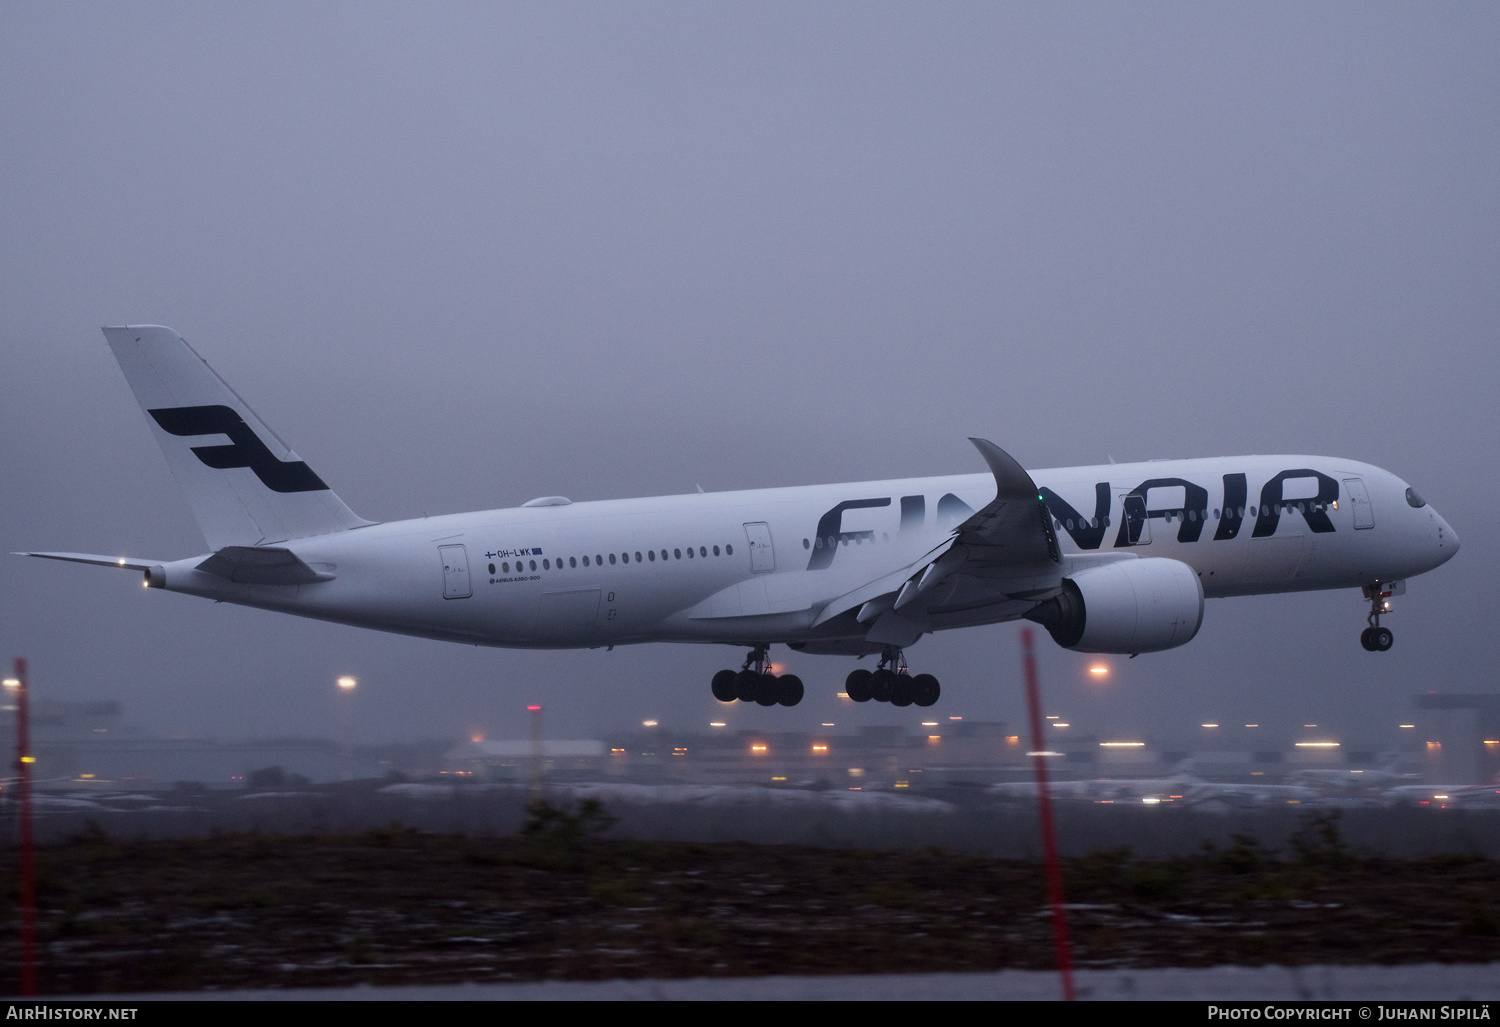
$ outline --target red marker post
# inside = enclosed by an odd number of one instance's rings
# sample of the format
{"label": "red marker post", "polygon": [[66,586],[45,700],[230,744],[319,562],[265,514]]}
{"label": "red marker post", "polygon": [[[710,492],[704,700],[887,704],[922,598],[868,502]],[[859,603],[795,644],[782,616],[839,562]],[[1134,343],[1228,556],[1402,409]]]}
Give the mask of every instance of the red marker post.
{"label": "red marker post", "polygon": [[36,972],[36,909],[34,867],[34,851],[31,809],[31,769],[34,759],[30,751],[26,659],[15,658],[15,679],[4,683],[14,689],[16,702],[18,789],[19,803],[19,849],[21,934],[22,959],[20,989],[21,995],[29,997],[37,995]]}
{"label": "red marker post", "polygon": [[1020,631],[1033,747],[1033,756],[1038,798],[1040,825],[1044,843],[1045,863],[1057,956],[1057,962],[1062,982],[1063,997],[1067,1002],[1075,999],[1064,903],[1064,895],[1053,821],[1044,752],[1046,748],[1043,733],[1032,630],[1024,626]]}

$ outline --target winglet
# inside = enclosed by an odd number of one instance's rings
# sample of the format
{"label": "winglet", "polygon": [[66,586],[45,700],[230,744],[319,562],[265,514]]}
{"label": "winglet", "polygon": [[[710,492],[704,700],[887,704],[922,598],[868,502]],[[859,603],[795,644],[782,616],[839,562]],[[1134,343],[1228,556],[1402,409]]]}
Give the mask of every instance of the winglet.
{"label": "winglet", "polygon": [[1026,562],[1043,559],[1060,563],[1060,550],[1044,500],[1029,473],[1008,453],[988,440],[971,437],[971,441],[986,461],[996,481],[996,499],[956,528],[960,544],[1001,545],[1009,550],[1005,562]]}
{"label": "winglet", "polygon": [[970,437],[969,441],[976,447],[990,468],[996,480],[1000,497],[1009,498],[1033,497],[1041,499],[1037,487],[1028,472],[1009,454],[994,443],[982,438]]}

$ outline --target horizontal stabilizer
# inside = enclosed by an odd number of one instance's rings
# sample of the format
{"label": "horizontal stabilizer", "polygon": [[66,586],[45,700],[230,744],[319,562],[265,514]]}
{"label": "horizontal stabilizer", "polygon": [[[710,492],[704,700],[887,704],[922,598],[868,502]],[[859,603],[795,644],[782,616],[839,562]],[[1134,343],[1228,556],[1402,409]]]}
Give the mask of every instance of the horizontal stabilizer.
{"label": "horizontal stabilizer", "polygon": [[89,554],[58,552],[29,552],[12,554],[94,565],[120,568],[149,573],[154,567],[160,567],[168,561],[143,561],[126,558]]}
{"label": "horizontal stabilizer", "polygon": [[299,585],[334,579],[333,565],[325,564],[309,565],[289,550],[283,548],[230,546],[224,548],[197,565],[197,569],[241,584],[286,585]]}

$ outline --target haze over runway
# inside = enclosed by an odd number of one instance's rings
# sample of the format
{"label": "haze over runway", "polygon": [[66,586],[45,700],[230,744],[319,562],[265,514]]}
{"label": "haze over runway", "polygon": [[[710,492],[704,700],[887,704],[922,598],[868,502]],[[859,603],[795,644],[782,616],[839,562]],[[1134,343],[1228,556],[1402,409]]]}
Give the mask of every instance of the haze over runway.
{"label": "haze over runway", "polygon": [[[1191,733],[1202,723],[1335,724],[1350,737],[1387,738],[1417,691],[1495,692],[1498,549],[1492,537],[1500,310],[1499,14],[1490,5],[1031,6],[815,4],[256,5],[8,5],[0,41],[0,309],[0,532],[4,550],[76,550],[169,561],[206,549],[98,326],[157,322],[175,327],[354,510],[372,521],[515,505],[541,495],[594,499],[982,471],[967,436],[992,438],[1029,468],[1240,453],[1326,453],[1374,463],[1410,481],[1463,536],[1463,552],[1396,599],[1394,650],[1372,655],[1357,644],[1366,609],[1357,591],[1212,600],[1194,642],[1088,674],[1093,659],[1042,643],[1047,710],[1116,734]],[[497,651],[391,636],[143,590],[136,575],[0,557],[0,653],[29,656],[39,698],[121,700],[127,720],[151,731],[236,737],[338,733],[337,676],[357,677],[356,736],[369,741],[443,735],[525,736],[524,704],[543,702],[553,736],[587,736],[652,717],[670,729],[917,723],[926,713],[836,700],[852,659],[774,654],[809,686],[796,710],[715,703],[705,682],[742,650],[659,645],[576,652]],[[945,683],[940,716],[1023,722],[1015,625],[929,635],[910,654]]]}

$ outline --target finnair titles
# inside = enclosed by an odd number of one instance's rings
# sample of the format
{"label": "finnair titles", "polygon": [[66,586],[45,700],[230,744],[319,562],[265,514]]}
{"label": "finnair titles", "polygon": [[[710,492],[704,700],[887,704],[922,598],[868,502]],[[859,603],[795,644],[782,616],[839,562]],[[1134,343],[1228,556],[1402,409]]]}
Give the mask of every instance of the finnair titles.
{"label": "finnair titles", "polygon": [[1251,456],[1028,470],[992,442],[973,438],[988,473],[594,502],[546,496],[515,508],[378,523],[359,518],[169,327],[105,327],[104,333],[206,538],[210,552],[173,562],[54,552],[27,555],[141,571],[148,587],[368,628],[476,645],[519,648],[579,648],[650,642],[714,643],[748,648],[740,669],[716,673],[711,689],[718,700],[796,706],[805,691],[797,675],[768,673],[770,648],[777,643],[810,654],[878,657],[875,670],[855,669],[845,680],[850,699],[929,706],[940,697],[936,678],[909,672],[905,651],[928,632],[1025,618],[1043,625],[1060,646],[1082,652],[1138,655],[1190,642],[1202,623],[1205,597],[1358,587],[1369,603],[1364,649],[1387,651],[1394,636],[1380,621],[1408,578],[1444,564],[1460,547],[1454,529],[1403,480],[1371,464],[1322,456]]}

